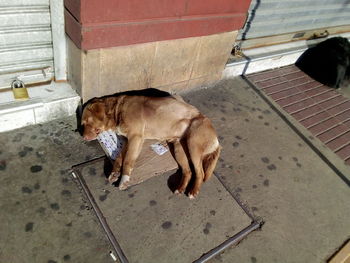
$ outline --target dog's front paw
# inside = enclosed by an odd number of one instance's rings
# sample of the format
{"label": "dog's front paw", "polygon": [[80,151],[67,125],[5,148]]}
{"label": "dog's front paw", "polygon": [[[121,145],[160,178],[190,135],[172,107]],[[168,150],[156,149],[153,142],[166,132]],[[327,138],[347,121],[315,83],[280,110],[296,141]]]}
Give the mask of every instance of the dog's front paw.
{"label": "dog's front paw", "polygon": [[177,188],[174,192],[175,195],[180,195],[181,193]]}
{"label": "dog's front paw", "polygon": [[115,172],[113,172],[109,175],[108,180],[111,184],[117,181],[119,177],[119,174]]}
{"label": "dog's front paw", "polygon": [[120,182],[119,187],[120,190],[124,190],[128,188],[129,184],[128,183],[130,180],[130,176],[126,175],[122,175]]}
{"label": "dog's front paw", "polygon": [[121,172],[121,167],[118,162],[115,162],[113,166],[112,173],[115,173],[120,174]]}

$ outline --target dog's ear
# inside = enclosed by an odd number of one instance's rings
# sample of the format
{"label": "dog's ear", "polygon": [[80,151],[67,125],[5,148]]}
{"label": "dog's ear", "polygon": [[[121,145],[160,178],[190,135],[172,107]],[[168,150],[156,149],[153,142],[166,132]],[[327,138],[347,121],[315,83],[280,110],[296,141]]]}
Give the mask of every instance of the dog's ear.
{"label": "dog's ear", "polygon": [[118,103],[118,99],[114,97],[115,98],[111,97],[110,98],[106,98],[104,102],[105,106],[106,117],[107,116],[109,118],[114,118],[116,108]]}
{"label": "dog's ear", "polygon": [[83,125],[81,124],[83,111],[83,105],[80,103],[77,108],[76,111],[76,116],[77,130],[76,128],[75,132],[79,132],[80,135],[83,135]]}
{"label": "dog's ear", "polygon": [[94,117],[102,121],[104,118],[106,114],[105,108],[103,103],[100,101],[95,101],[91,103],[85,108],[92,113]]}

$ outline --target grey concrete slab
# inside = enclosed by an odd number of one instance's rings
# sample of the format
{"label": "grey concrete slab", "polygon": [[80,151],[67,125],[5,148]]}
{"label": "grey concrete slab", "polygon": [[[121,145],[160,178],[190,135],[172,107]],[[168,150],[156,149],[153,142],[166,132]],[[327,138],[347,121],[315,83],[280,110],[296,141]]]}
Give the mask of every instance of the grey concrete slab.
{"label": "grey concrete slab", "polygon": [[[211,262],[323,262],[339,248],[350,236],[349,224],[350,212],[349,202],[350,192],[348,187],[272,109],[241,79],[225,80],[212,88],[191,92],[184,97],[211,118],[219,134],[223,150],[216,172],[227,188],[238,196],[256,216],[260,216],[265,222],[261,231],[255,231],[236,246],[229,248]],[[75,122],[74,117],[0,134],[0,262],[95,262],[113,262],[108,254],[110,247],[106,237],[79,186],[71,177],[68,170],[71,166],[104,155],[97,142],[83,142],[79,134],[74,132]],[[135,222],[141,234],[148,233],[153,241],[152,233],[175,233],[180,221],[192,225],[187,228],[198,232],[198,238],[185,248],[183,253],[193,253],[191,244],[206,246],[210,235],[216,231],[210,216],[214,217],[212,208],[203,209],[203,218],[196,218],[191,209],[203,198],[218,198],[221,193],[211,191],[210,183],[215,183],[215,179],[205,184],[198,200],[190,203],[186,197],[174,197],[166,185],[167,177],[160,176],[156,185],[149,181],[139,185],[145,199],[137,199],[139,192],[116,192],[115,195],[123,195],[123,206],[128,220]],[[162,221],[156,224],[146,220],[135,211],[143,208],[142,214],[156,217],[161,206],[175,201],[185,204],[176,220],[172,210],[162,214]],[[171,220],[171,227],[165,230],[161,225]],[[137,242],[137,236],[129,234],[129,242]],[[222,221],[222,226],[230,227],[232,222]],[[165,238],[160,244],[159,249],[167,242]],[[118,208],[119,202],[113,205]]]}
{"label": "grey concrete slab", "polygon": [[80,169],[81,173],[95,200],[124,253],[130,262],[192,262],[251,224],[251,220],[215,176],[204,185],[198,198],[191,200],[186,195],[176,196],[171,190],[175,175],[173,170],[163,175],[151,178],[139,185],[133,186],[126,191],[119,191],[117,187],[107,184],[104,172],[104,160],[89,164]]}
{"label": "grey concrete slab", "polygon": [[350,189],[288,125],[240,78],[223,81],[214,87],[191,92],[185,94],[185,99],[197,107],[205,114],[212,119],[218,132],[223,149],[216,172],[222,179],[227,187],[244,201],[254,214],[261,217],[265,222],[261,231],[256,231],[251,234],[237,246],[227,250],[211,261],[213,262],[325,262],[350,236],[349,222],[350,214]]}
{"label": "grey concrete slab", "polygon": [[[68,170],[73,163],[84,161],[87,155],[91,158],[100,155],[99,150],[82,143],[79,135],[74,132],[74,119],[70,118],[59,121],[25,128],[0,134],[0,243],[0,262],[8,263],[39,262],[47,263],[62,262],[113,262],[109,255],[111,248],[90,207],[77,184],[72,179]],[[60,149],[64,144],[69,145],[64,148]],[[78,148],[81,151],[78,155]]]}

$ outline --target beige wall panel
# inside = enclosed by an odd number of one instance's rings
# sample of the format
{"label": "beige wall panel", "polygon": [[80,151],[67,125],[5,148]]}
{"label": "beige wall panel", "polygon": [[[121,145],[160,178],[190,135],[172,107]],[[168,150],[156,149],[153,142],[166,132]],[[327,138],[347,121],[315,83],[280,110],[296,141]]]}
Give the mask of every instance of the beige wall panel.
{"label": "beige wall panel", "polygon": [[199,38],[187,38],[185,39],[181,39],[166,41],[162,41],[157,43],[157,47],[154,62],[152,68],[152,79],[151,83],[152,87],[162,86],[169,85],[169,84],[188,80],[190,77],[194,61],[198,48]]}
{"label": "beige wall panel", "polygon": [[208,36],[201,37],[200,42],[199,48],[192,73],[191,78],[192,79],[198,78],[203,76],[215,74],[223,71],[228,59],[237,35],[237,31],[233,31],[235,32],[230,32]]}
{"label": "beige wall panel", "polygon": [[151,68],[155,51],[156,43],[148,43],[144,44],[104,49],[100,49],[100,94],[111,94],[119,91],[143,89],[150,87],[150,80]]}

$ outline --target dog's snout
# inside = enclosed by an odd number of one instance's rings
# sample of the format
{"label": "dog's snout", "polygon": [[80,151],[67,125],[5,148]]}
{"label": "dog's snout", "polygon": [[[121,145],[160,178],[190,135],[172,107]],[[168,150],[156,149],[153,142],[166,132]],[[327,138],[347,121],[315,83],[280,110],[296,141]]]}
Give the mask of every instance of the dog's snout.
{"label": "dog's snout", "polygon": [[83,138],[85,141],[91,141],[95,139],[95,137],[87,135],[84,135]]}

